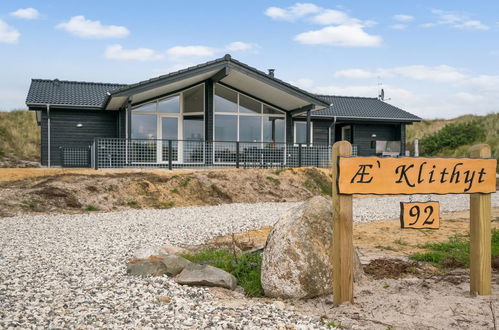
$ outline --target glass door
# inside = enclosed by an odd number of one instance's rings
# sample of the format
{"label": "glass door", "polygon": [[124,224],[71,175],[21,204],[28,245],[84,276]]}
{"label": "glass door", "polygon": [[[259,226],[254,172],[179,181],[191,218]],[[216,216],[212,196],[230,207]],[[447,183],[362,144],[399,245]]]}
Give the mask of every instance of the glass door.
{"label": "glass door", "polygon": [[[168,162],[171,152],[172,162],[181,162],[181,142],[179,141],[181,137],[181,128],[180,123],[179,116],[174,116],[168,115],[166,116],[160,116],[160,120],[158,123],[159,127],[158,132],[160,134],[158,143],[159,143],[158,149],[159,153],[158,158],[161,162]],[[171,143],[167,141],[171,139]],[[171,144],[171,150],[169,149]]]}

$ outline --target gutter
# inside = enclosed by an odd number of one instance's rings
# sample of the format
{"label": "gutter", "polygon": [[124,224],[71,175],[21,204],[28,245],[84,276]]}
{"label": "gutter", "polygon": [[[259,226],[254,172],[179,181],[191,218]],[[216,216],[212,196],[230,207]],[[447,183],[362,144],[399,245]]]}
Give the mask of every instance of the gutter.
{"label": "gutter", "polygon": [[[98,110],[102,109],[100,106],[86,105],[63,104],[55,104],[49,103],[50,107],[55,108],[75,109],[87,108],[89,109]],[[25,104],[29,107],[41,107],[46,108],[47,104],[48,103],[27,103]]]}
{"label": "gutter", "polygon": [[[333,123],[328,127],[329,139],[329,143],[330,145],[332,141],[331,136],[331,127],[335,133],[336,117],[337,116],[333,116]],[[335,134],[336,136],[336,133]],[[335,139],[335,136],[334,137]]]}
{"label": "gutter", "polygon": [[[356,119],[360,119],[379,120],[383,120],[400,121],[419,122],[423,120],[420,118],[416,119],[400,118],[379,117],[371,117],[351,116],[334,116],[334,118],[338,117],[339,118]],[[332,118],[329,116],[314,116],[317,118]]]}
{"label": "gutter", "polygon": [[46,104],[47,114],[47,165],[49,169],[51,166],[51,127],[50,108],[50,104]]}

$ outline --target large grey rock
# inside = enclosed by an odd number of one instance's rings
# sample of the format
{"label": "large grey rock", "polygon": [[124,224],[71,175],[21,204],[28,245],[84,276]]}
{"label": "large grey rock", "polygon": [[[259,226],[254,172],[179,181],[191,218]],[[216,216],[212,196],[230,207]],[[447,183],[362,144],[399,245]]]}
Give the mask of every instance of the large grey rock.
{"label": "large grey rock", "polygon": [[161,276],[167,273],[168,270],[166,265],[162,261],[158,260],[149,260],[138,260],[131,262],[127,264],[127,273],[131,275],[140,276]]}
{"label": "large grey rock", "polygon": [[[332,232],[332,220],[331,201],[321,196],[317,196],[283,214],[274,227],[269,236],[263,254],[261,278],[263,288],[266,296],[288,298],[309,298],[332,293]],[[362,271],[357,254],[354,251],[354,277],[358,278]]]}
{"label": "large grey rock", "polygon": [[166,274],[169,276],[175,276],[181,272],[188,265],[192,263],[188,260],[182,257],[174,255],[164,255],[159,258],[161,258],[164,265],[166,266],[167,270]]}
{"label": "large grey rock", "polygon": [[233,275],[218,268],[208,265],[201,265],[192,263],[187,265],[183,270],[176,278],[177,283],[181,284],[190,285],[208,286],[213,287],[221,287],[233,290],[236,288],[237,283],[237,279]]}

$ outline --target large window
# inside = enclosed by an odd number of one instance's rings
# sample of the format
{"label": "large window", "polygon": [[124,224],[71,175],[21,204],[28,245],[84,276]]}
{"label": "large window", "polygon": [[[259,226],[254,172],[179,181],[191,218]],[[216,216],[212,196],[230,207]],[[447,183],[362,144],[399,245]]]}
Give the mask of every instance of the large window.
{"label": "large window", "polygon": [[285,142],[285,114],[282,112],[270,106],[243,94],[237,92],[220,84],[216,84],[214,96],[215,126],[215,141],[267,142]]}
{"label": "large window", "polygon": [[[294,140],[295,144],[306,144],[307,142],[307,123],[305,122],[295,122],[294,125]],[[313,129],[313,123],[311,123],[311,128],[310,130],[312,133]],[[312,143],[312,134],[310,134],[310,143]]]}
{"label": "large window", "polygon": [[215,117],[215,141],[237,141],[237,116],[217,115]]}
{"label": "large window", "polygon": [[139,139],[204,140],[204,85],[201,84],[183,91],[177,94],[163,98],[144,104],[137,106],[132,109],[132,121],[131,125],[132,133],[132,138]]}
{"label": "large window", "polygon": [[132,137],[138,139],[155,139],[157,135],[157,131],[156,116],[147,114],[132,114]]}

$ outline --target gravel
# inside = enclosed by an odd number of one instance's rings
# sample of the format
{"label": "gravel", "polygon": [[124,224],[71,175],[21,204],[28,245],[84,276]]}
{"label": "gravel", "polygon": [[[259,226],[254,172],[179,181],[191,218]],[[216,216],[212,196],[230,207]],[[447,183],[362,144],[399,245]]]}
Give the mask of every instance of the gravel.
{"label": "gravel", "polygon": [[[164,210],[130,210],[125,212],[26,216],[0,218],[0,328],[18,327],[27,328],[75,328],[79,327],[102,328],[234,328],[257,329],[288,325],[305,329],[324,327],[318,317],[299,314],[258,299],[243,307],[224,305],[205,288],[181,286],[168,277],[139,278],[125,275],[126,267],[125,263],[137,249],[165,244],[178,245],[202,243],[212,237],[272,225],[283,212],[300,203],[259,203],[255,204],[231,204],[207,207],[189,207]],[[366,221],[398,217],[399,210],[398,202],[410,198],[390,197],[354,199],[354,221]],[[443,212],[466,209],[469,203],[467,195],[447,195],[432,197],[441,202]],[[499,206],[498,194],[493,194],[493,206]],[[160,297],[166,297],[169,302],[159,302]]]}

